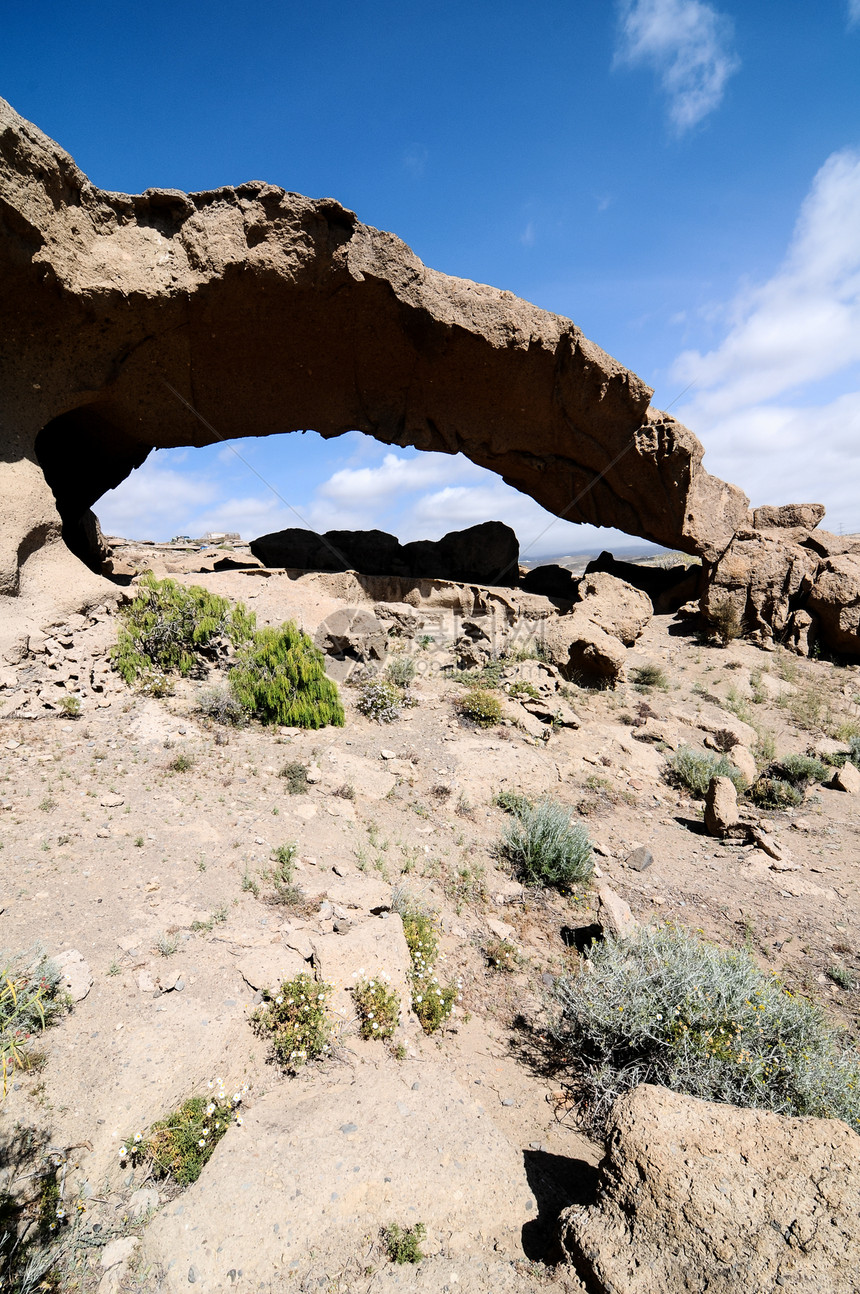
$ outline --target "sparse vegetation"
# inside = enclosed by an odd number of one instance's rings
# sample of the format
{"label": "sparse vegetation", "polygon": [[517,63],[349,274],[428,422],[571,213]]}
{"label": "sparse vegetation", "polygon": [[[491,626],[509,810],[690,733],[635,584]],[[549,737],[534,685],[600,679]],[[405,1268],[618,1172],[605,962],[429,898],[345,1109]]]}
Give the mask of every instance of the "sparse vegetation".
{"label": "sparse vegetation", "polygon": [[763,774],[749,789],[749,798],[761,808],[776,810],[799,806],[803,801],[803,794],[797,787],[790,782],[782,778]]}
{"label": "sparse vegetation", "polygon": [[664,670],[660,667],[653,664],[647,664],[631,670],[631,677],[637,692],[647,693],[654,690],[669,691],[669,680]]}
{"label": "sparse vegetation", "polygon": [[495,804],[506,812],[513,814],[519,814],[533,807],[533,801],[524,795],[508,791],[502,791],[495,797]]}
{"label": "sparse vegetation", "polygon": [[69,694],[62,698],[60,704],[60,709],[63,717],[74,719],[80,716],[81,710],[81,706],[80,699],[76,696]]}
{"label": "sparse vegetation", "polygon": [[857,985],[857,977],[855,973],[841,963],[836,963],[829,966],[826,971],[827,976],[840,987],[849,991],[854,989]]}
{"label": "sparse vegetation", "polygon": [[732,782],[740,794],[746,789],[746,780],[738,768],[724,755],[719,756],[681,746],[675,753],[669,762],[674,780],[699,798],[704,796],[713,777],[728,777]]}
{"label": "sparse vegetation", "polygon": [[398,1023],[400,1002],[399,995],[390,986],[390,978],[385,972],[381,972],[371,979],[361,976],[351,990],[356,1009],[361,1037],[366,1040],[377,1039],[387,1040],[393,1035]]}
{"label": "sparse vegetation", "polygon": [[247,724],[249,717],[248,712],[228,686],[220,685],[202,690],[197,698],[196,711],[213,722],[226,726],[239,727]]}
{"label": "sparse vegetation", "polygon": [[182,751],[172,760],[169,766],[171,771],[178,773],[188,772],[193,768],[195,762],[194,757]]}
{"label": "sparse vegetation", "polygon": [[263,723],[315,729],[328,725],[343,726],[344,713],[336,685],[326,674],[324,657],[306,634],[290,621],[277,628],[260,629],[237,651],[236,662],[229,676],[231,688],[239,703]]}
{"label": "sparse vegetation", "polygon": [[11,959],[0,971],[0,1069],[2,1073],[2,1097],[6,1096],[10,1074],[14,1069],[23,1070],[28,1068],[32,1058],[30,1048],[33,1037],[52,1023],[69,1008],[70,1002],[60,991],[60,975],[55,964],[42,955],[29,960],[22,954]]}
{"label": "sparse vegetation", "polygon": [[741,617],[733,600],[728,595],[711,601],[708,611],[708,621],[713,631],[724,647],[730,642],[740,637],[743,630]]}
{"label": "sparse vegetation", "polygon": [[484,954],[491,969],[496,971],[507,972],[512,972],[518,969],[522,963],[522,959],[515,945],[504,939],[495,938],[488,941],[484,947]]}
{"label": "sparse vegetation", "polygon": [[386,674],[388,679],[397,687],[403,690],[408,688],[415,679],[416,671],[416,663],[413,657],[402,653],[393,656],[387,665]]}
{"label": "sparse vegetation", "polygon": [[290,795],[302,794],[307,791],[309,784],[307,775],[309,767],[304,763],[297,761],[291,761],[280,770],[280,777],[285,779],[286,789]]}
{"label": "sparse vegetation", "polygon": [[327,1002],[333,988],[329,985],[315,981],[309,974],[301,973],[292,980],[284,981],[276,991],[264,990],[264,1003],[251,1016],[254,1031],[269,1041],[274,1055],[283,1068],[294,1075],[308,1061],[326,1057],[331,1051],[331,1028],[327,1011]]}
{"label": "sparse vegetation", "polygon": [[475,688],[467,692],[459,701],[458,707],[462,715],[468,720],[483,728],[495,726],[500,720],[502,716],[502,707],[499,698],[486,690]]}
{"label": "sparse vegetation", "polygon": [[583,1100],[587,1121],[599,1127],[617,1095],[644,1081],[709,1100],[772,1110],[782,1114],[841,1118],[860,1131],[860,1059],[845,1034],[829,1025],[820,1007],[787,989],[775,975],[762,972],[747,951],[726,951],[676,926],[644,927],[622,942],[608,939],[591,947],[579,972],[556,981],[559,1014],[554,1035],[569,1060],[572,1089]]}
{"label": "sparse vegetation", "polygon": [[425,1032],[432,1035],[448,1020],[458,996],[458,987],[453,984],[442,986],[434,972],[439,953],[435,919],[429,911],[403,891],[395,891],[392,897],[392,910],[400,913],[412,963],[411,982],[413,1008]]}
{"label": "sparse vegetation", "polygon": [[389,680],[376,678],[361,684],[356,707],[361,713],[381,724],[394,722],[400,716],[404,700],[402,690]]}
{"label": "sparse vegetation", "polygon": [[399,1264],[408,1263],[415,1264],[421,1262],[424,1256],[420,1246],[426,1238],[426,1229],[423,1223],[419,1222],[410,1227],[401,1227],[398,1223],[382,1229],[381,1240],[390,1261]]}
{"label": "sparse vegetation", "polygon": [[548,797],[534,805],[526,805],[513,812],[513,819],[504,832],[499,851],[512,863],[523,882],[566,890],[588,878],[593,871],[592,850],[587,831],[581,824],[571,822],[571,809]]}
{"label": "sparse vegetation", "polygon": [[210,1082],[211,1096],[192,1096],[166,1118],[157,1122],[146,1132],[138,1132],[124,1142],[119,1151],[120,1162],[144,1165],[156,1180],[169,1178],[180,1186],[188,1186],[197,1180],[217,1145],[233,1122],[242,1123],[239,1108],[244,1093],[242,1089],[229,1096],[223,1086]]}

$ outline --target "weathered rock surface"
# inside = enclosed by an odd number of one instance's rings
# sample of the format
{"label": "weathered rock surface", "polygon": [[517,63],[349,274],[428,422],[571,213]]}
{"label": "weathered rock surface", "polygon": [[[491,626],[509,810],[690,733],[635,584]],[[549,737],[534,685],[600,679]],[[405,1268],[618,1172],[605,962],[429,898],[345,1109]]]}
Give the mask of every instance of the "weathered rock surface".
{"label": "weathered rock surface", "polygon": [[736,789],[729,777],[712,777],[706,793],[704,817],[706,829],[710,835],[718,837],[724,836],[739,824],[740,819]]}
{"label": "weathered rock surface", "polygon": [[851,794],[860,794],[860,772],[853,763],[846,762],[841,768],[835,769],[828,785],[837,790]]}
{"label": "weathered rock surface", "polygon": [[[703,573],[700,565],[687,566],[678,564],[672,567],[653,567],[616,559],[611,552],[605,551],[586,565],[586,576],[601,572],[612,575],[647,594],[655,611],[662,612],[676,609],[682,604],[696,596]],[[545,590],[536,588],[539,593]]]}
{"label": "weathered rock surface", "polygon": [[372,1055],[373,1044],[363,1044],[362,1061],[333,1075],[315,1075],[313,1083],[281,1083],[245,1112],[243,1128],[232,1129],[219,1145],[206,1172],[181,1198],[165,1206],[146,1231],[146,1257],[165,1268],[165,1291],[187,1291],[189,1270],[194,1266],[202,1290],[231,1288],[230,1271],[241,1269],[247,1288],[289,1281],[291,1274],[305,1276],[318,1254],[326,1272],[338,1269],[366,1249],[378,1226],[424,1221],[431,1251],[459,1254],[468,1249],[520,1257],[522,1224],[535,1219],[538,1211],[524,1171],[522,1152],[498,1130],[484,1106],[482,1088],[464,1089],[433,1059],[398,1064]]}
{"label": "weathered rock surface", "polygon": [[771,1113],[709,1103],[644,1084],[619,1099],[612,1112],[607,1154],[602,1164],[597,1203],[592,1207],[573,1206],[562,1214],[560,1236],[563,1248],[592,1294],[735,1294],[739,1291],[808,1290],[820,1294],[855,1294],[860,1266],[860,1220],[856,1205],[860,1183],[860,1137],[839,1120],[786,1118]]}
{"label": "weathered rock surface", "polygon": [[546,657],[565,678],[574,678],[579,674],[615,682],[623,675],[626,658],[625,647],[633,644],[653,615],[652,604],[647,595],[611,575],[599,573],[582,578],[579,589],[582,600],[573,607],[570,613],[548,621],[543,630],[543,644]]}
{"label": "weathered rock surface", "polygon": [[2,102],[0,106],[0,183],[2,194],[0,297],[6,328],[2,358],[3,526],[0,536],[0,593],[22,596],[33,607],[105,597],[105,585],[70,559],[68,549],[90,555],[82,519],[95,501],[142,463],[152,448],[213,443],[218,439],[313,428],[327,438],[358,428],[389,444],[465,454],[566,519],[609,526],[715,560],[749,511],[745,495],[703,470],[701,442],[670,416],[649,408],[651,389],[566,321],[499,290],[429,270],[397,237],[366,226],[335,200],[312,201],[259,180],[196,195],[156,188],[134,196],[99,191],[61,148]]}

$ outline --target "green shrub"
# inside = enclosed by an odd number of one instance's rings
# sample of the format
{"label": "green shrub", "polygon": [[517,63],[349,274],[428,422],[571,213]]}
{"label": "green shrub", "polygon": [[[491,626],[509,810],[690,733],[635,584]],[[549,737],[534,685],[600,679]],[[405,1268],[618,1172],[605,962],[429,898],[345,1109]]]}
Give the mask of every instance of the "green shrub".
{"label": "green shrub", "polygon": [[190,1185],[198,1179],[216,1146],[233,1122],[242,1123],[238,1110],[244,1092],[238,1091],[229,1097],[222,1085],[210,1082],[209,1087],[214,1089],[209,1097],[197,1096],[190,1098],[165,1119],[155,1123],[146,1133],[139,1132],[124,1142],[119,1151],[120,1163],[145,1164],[155,1179],[169,1178],[181,1186]]}
{"label": "green shrub", "polygon": [[[162,675],[179,674],[185,677],[199,668],[201,657],[213,653],[219,639],[232,636],[233,624],[228,600],[213,594],[198,586],[183,586],[170,579],[158,580],[148,571],[138,582],[136,596],[120,613],[121,621],[117,642],[111,653],[114,667],[128,684]],[[243,611],[239,632],[244,632],[247,625],[254,620]]]}
{"label": "green shrub", "polygon": [[397,688],[407,689],[414,680],[416,673],[416,663],[413,657],[405,654],[397,654],[389,661],[386,672],[388,678]]}
{"label": "green shrub", "polygon": [[825,781],[831,773],[824,763],[817,758],[806,755],[792,754],[786,756],[779,761],[780,770],[784,778],[794,784]]}
{"label": "green shrub", "polygon": [[277,847],[273,852],[273,866],[263,874],[263,878],[272,883],[273,891],[268,900],[269,902],[295,908],[303,903],[305,896],[303,890],[294,880],[294,865],[297,846],[294,842]]}
{"label": "green shrub", "polygon": [[371,979],[361,977],[351,989],[357,1012],[361,1037],[367,1040],[378,1039],[387,1040],[393,1035],[398,1023],[400,1002],[399,995],[389,987],[389,978],[384,971]]}
{"label": "green shrub", "polygon": [[298,761],[293,761],[286,764],[280,771],[280,776],[285,779],[287,790],[290,795],[303,794],[308,788],[309,784],[307,775],[308,765]]}
{"label": "green shrub", "polygon": [[504,939],[495,938],[487,942],[483,950],[488,964],[491,969],[504,972],[512,972],[518,969],[522,961],[521,955],[515,945]]}
{"label": "green shrub", "polygon": [[401,689],[392,682],[381,678],[376,678],[362,684],[356,707],[361,713],[381,724],[395,721],[400,715],[404,699]]}
{"label": "green shrub", "polygon": [[73,719],[78,717],[81,712],[81,705],[80,700],[77,696],[71,695],[66,695],[61,699],[60,706],[61,711],[64,717]]}
{"label": "green shrub", "polygon": [[781,1114],[842,1118],[860,1132],[860,1059],[843,1032],[831,1027],[819,1006],[787,989],[773,974],[765,974],[746,951],[725,951],[676,926],[643,927],[622,942],[609,939],[590,947],[580,973],[558,979],[555,987],[560,1013],[553,1032],[568,1060],[574,1089],[585,1104],[586,1119],[598,1127],[617,1095],[645,1081],[704,1099],[775,1111]]}
{"label": "green shrub", "polygon": [[725,755],[720,756],[697,751],[689,747],[679,747],[669,762],[675,780],[699,797],[704,797],[713,777],[728,777],[733,783],[740,794],[746,789],[746,782],[743,775],[737,767],[729,761]]}
{"label": "green shrub", "polygon": [[288,1072],[295,1074],[301,1066],[311,1060],[324,1057],[330,1053],[330,1025],[326,1005],[333,986],[315,981],[307,973],[301,973],[292,980],[283,982],[275,993],[267,989],[263,991],[264,1003],[251,1015],[252,1026],[257,1034],[264,1037],[270,1042],[274,1056]]}
{"label": "green shrub", "polygon": [[327,725],[343,726],[344,714],[336,685],[326,674],[323,654],[314,646],[309,637],[292,622],[287,622],[278,628],[264,628],[256,631],[252,639],[240,648],[229,677],[231,687],[240,704],[264,723],[316,729]]}
{"label": "green shrub", "polygon": [[248,721],[248,713],[228,686],[217,686],[203,690],[198,697],[196,707],[197,712],[214,722],[222,725],[237,727],[245,725]]}
{"label": "green shrub", "polygon": [[412,1006],[426,1034],[434,1033],[448,1020],[458,996],[458,987],[450,983],[443,987],[434,972],[439,953],[435,917],[404,893],[394,892],[391,909],[400,913],[412,964],[410,975]]}
{"label": "green shrub", "polygon": [[743,627],[740,615],[732,599],[727,596],[713,600],[710,604],[707,615],[707,619],[713,630],[724,646],[741,636]]}
{"label": "green shrub", "polygon": [[495,726],[500,720],[502,716],[502,707],[498,698],[486,690],[475,688],[466,693],[459,701],[459,708],[462,715],[468,720],[483,728]]}
{"label": "green shrub", "polygon": [[591,876],[593,868],[591,843],[584,827],[578,823],[571,823],[571,810],[553,799],[546,798],[534,805],[528,805],[517,810],[505,831],[501,844],[501,852],[509,859],[525,882],[545,886],[553,886],[563,891]]}
{"label": "green shrub", "polygon": [[0,1070],[2,1074],[2,1098],[6,1096],[10,1073],[15,1069],[24,1070],[28,1069],[31,1043],[36,1033],[43,1030],[68,1009],[70,1005],[68,998],[60,992],[60,975],[55,963],[43,957],[38,957],[28,965],[26,956],[19,955],[10,960],[0,971]]}
{"label": "green shrub", "polygon": [[190,771],[194,766],[195,761],[193,756],[181,751],[170,763],[169,767],[171,771],[179,773]]}
{"label": "green shrub", "polygon": [[749,798],[761,808],[777,810],[786,808],[799,806],[803,801],[803,793],[792,783],[780,778],[766,775],[761,775],[748,791]]}
{"label": "green shrub", "polygon": [[506,791],[502,791],[495,797],[495,804],[506,812],[513,814],[519,814],[533,807],[533,803],[528,797],[514,792]]}
{"label": "green shrub", "polygon": [[426,1236],[426,1229],[423,1223],[419,1222],[412,1227],[402,1228],[397,1223],[382,1229],[381,1238],[390,1261],[400,1264],[407,1263],[415,1264],[423,1260],[424,1255],[420,1247]]}
{"label": "green shrub", "polygon": [[656,689],[664,691],[669,690],[669,681],[665,672],[661,667],[651,664],[647,664],[631,670],[631,677],[637,692],[647,692]]}

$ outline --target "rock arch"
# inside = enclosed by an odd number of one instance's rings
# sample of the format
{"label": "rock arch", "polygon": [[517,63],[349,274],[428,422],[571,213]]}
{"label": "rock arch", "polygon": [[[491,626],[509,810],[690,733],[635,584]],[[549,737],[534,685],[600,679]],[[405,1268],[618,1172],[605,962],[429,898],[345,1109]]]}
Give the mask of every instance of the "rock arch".
{"label": "rock arch", "polygon": [[6,332],[0,365],[0,467],[5,515],[0,534],[0,592],[34,602],[104,596],[104,586],[74,558],[87,508],[157,447],[202,445],[218,439],[313,428],[326,438],[357,428],[388,444],[464,454],[568,520],[613,527],[715,561],[748,513],[745,495],[702,469],[703,446],[687,428],[649,405],[652,390],[563,319],[502,291],[427,269],[398,238],[364,225],[334,200],[314,201],[259,181],[197,194],[153,189],[132,197],[95,188],[64,151],[0,100],[0,301]]}

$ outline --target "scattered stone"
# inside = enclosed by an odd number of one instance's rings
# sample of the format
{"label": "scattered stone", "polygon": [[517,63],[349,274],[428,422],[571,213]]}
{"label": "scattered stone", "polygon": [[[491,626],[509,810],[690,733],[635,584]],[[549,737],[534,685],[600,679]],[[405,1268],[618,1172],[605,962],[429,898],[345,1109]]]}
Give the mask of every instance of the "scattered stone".
{"label": "scattered stone", "polygon": [[705,798],[705,825],[710,836],[723,837],[740,823],[736,788],[728,777],[712,777]]}
{"label": "scattered stone", "polygon": [[730,760],[736,766],[743,776],[748,786],[755,782],[758,775],[758,771],[754,755],[745,745],[736,745],[731,749]]}
{"label": "scattered stone", "polygon": [[486,924],[489,930],[498,938],[502,940],[516,940],[517,931],[511,926],[494,918],[490,917],[486,919]]}
{"label": "scattered stone", "polygon": [[125,802],[124,797],[116,794],[106,794],[101,797],[100,803],[102,807],[111,808],[121,807]]}
{"label": "scattered stone", "polygon": [[238,963],[238,970],[247,984],[253,989],[257,990],[274,988],[308,969],[307,963],[300,953],[280,943],[276,944],[269,943],[249,950]]}
{"label": "scattered stone", "polygon": [[89,966],[85,961],[82,954],[77,949],[70,949],[59,954],[53,959],[59,968],[61,976],[61,984],[64,992],[68,993],[74,1002],[82,1001],[88,994],[93,983],[93,976]]}
{"label": "scattered stone", "polygon": [[384,761],[393,760],[397,759],[397,755],[395,751],[388,749],[382,749],[379,754]]}
{"label": "scattered stone", "polygon": [[856,1202],[860,1188],[860,1137],[842,1121],[816,1118],[789,1118],[769,1112],[707,1102],[643,1083],[617,1100],[611,1114],[595,1206],[571,1206],[560,1215],[559,1234],[563,1251],[593,1294],[701,1294],[706,1291],[790,1289],[852,1294],[860,1264],[860,1222]]}
{"label": "scattered stone", "polygon": [[756,846],[777,862],[787,861],[790,856],[789,852],[775,837],[758,826],[753,826],[752,831],[753,840]]}
{"label": "scattered stone", "polygon": [[151,973],[146,970],[142,970],[138,976],[137,981],[139,991],[145,993],[153,994],[158,990],[154,979]]}
{"label": "scattered stone", "polygon": [[133,1192],[128,1202],[128,1211],[133,1220],[138,1220],[147,1216],[158,1208],[160,1201],[159,1192],[153,1187],[142,1187]]}
{"label": "scattered stone", "polygon": [[132,1255],[140,1242],[139,1238],[131,1236],[119,1237],[110,1241],[102,1248],[100,1256],[100,1266],[105,1270],[127,1261]]}
{"label": "scattered stone", "polygon": [[641,872],[645,870],[653,864],[653,856],[650,850],[644,846],[638,846],[629,853],[625,861],[628,868]]}
{"label": "scattered stone", "polygon": [[598,920],[603,930],[604,935],[608,934],[617,939],[628,937],[637,929],[638,925],[629,906],[612,888],[605,884],[597,885],[598,905]]}
{"label": "scattered stone", "polygon": [[854,795],[860,794],[860,771],[852,762],[846,762],[842,767],[835,770],[827,785],[832,789]]}

